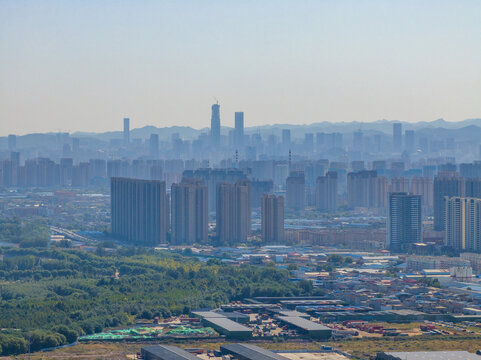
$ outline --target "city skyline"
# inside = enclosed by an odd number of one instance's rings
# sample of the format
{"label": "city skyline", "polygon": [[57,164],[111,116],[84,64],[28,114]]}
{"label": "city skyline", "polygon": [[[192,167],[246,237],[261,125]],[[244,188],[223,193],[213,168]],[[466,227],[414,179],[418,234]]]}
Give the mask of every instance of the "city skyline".
{"label": "city skyline", "polygon": [[245,127],[277,123],[305,124],[326,121],[356,121],[367,122],[384,119],[412,122],[443,118],[452,121],[481,117],[480,47],[473,46],[481,29],[477,16],[481,6],[478,2],[468,0],[454,3],[422,1],[399,4],[376,1],[367,3],[347,1],[333,3],[308,1],[294,4],[289,2],[237,3],[210,2],[202,4],[188,1],[176,5],[163,2],[122,3],[112,8],[111,3],[46,1],[35,3],[2,2],[0,6],[0,75],[3,80],[0,86],[0,134],[67,131],[106,131],[117,127],[118,118],[129,117],[139,126],[152,125],[160,126],[189,125],[198,128],[209,127],[210,105],[218,98],[223,108],[221,119],[224,124],[234,124],[234,111],[245,111]]}

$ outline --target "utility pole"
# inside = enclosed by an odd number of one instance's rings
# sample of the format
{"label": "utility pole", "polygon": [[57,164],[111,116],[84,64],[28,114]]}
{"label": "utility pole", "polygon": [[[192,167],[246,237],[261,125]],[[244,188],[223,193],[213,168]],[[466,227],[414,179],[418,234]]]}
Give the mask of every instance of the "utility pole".
{"label": "utility pole", "polygon": [[32,334],[28,333],[28,360],[32,359],[31,358],[30,356],[31,352],[31,335]]}

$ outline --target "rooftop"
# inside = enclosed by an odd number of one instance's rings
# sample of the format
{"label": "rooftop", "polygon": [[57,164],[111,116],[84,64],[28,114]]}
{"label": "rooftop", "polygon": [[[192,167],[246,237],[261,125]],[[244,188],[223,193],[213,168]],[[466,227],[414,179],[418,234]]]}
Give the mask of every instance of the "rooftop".
{"label": "rooftop", "polygon": [[400,360],[479,360],[481,356],[465,351],[429,351],[425,352],[385,352],[384,354],[388,355]]}
{"label": "rooftop", "polygon": [[251,360],[289,360],[288,358],[273,352],[254,345],[248,344],[228,344],[220,347],[222,353],[238,355],[246,359]]}
{"label": "rooftop", "polygon": [[148,346],[142,348],[142,353],[147,352],[154,356],[159,358],[162,360],[199,360],[198,357],[179,348],[174,346],[162,345],[156,345],[154,346]]}

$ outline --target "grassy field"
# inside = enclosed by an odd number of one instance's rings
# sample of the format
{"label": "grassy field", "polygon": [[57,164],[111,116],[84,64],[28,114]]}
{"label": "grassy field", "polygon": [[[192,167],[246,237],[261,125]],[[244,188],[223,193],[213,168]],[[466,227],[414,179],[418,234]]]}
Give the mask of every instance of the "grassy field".
{"label": "grassy field", "polygon": [[[316,342],[300,342],[258,343],[256,344],[270,350],[319,349],[321,345],[329,345],[363,359],[382,351],[419,351],[442,350],[466,350],[472,353],[481,348],[481,337],[474,335],[465,335],[461,336],[422,336],[398,338],[366,338],[324,343]],[[71,359],[98,360],[120,360],[131,359],[130,355],[137,353],[144,344],[138,343],[90,343],[45,353],[36,353],[31,356],[31,360]],[[191,343],[178,343],[173,345],[185,348],[194,348],[199,347],[207,349],[218,349],[223,343],[189,342]],[[0,359],[27,359],[26,355]]]}

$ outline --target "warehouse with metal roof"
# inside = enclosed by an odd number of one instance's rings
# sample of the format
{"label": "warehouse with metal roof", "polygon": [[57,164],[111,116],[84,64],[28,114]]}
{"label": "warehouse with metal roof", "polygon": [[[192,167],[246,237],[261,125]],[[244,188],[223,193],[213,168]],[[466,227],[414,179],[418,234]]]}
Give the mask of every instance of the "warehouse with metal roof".
{"label": "warehouse with metal roof", "polygon": [[291,327],[294,327],[299,333],[307,335],[312,338],[321,339],[327,339],[331,337],[332,333],[331,328],[325,326],[314,322],[304,318],[298,317],[279,316],[277,319]]}
{"label": "warehouse with metal roof", "polygon": [[375,360],[477,360],[481,359],[481,356],[465,351],[424,351],[420,352],[386,352],[378,353]]}
{"label": "warehouse with metal roof", "polygon": [[248,344],[239,344],[230,344],[224,345],[220,347],[221,353],[224,355],[231,355],[237,360],[290,360],[285,357],[273,352],[254,345]]}
{"label": "warehouse with metal roof", "polygon": [[240,339],[244,339],[252,337],[252,329],[240,324],[225,317],[213,317],[209,318],[203,318],[202,323],[206,326],[211,327],[219,333],[224,335],[228,338]]}
{"label": "warehouse with metal roof", "polygon": [[193,311],[192,314],[193,316],[203,318],[201,319],[208,318],[227,318],[239,323],[245,323],[249,322],[250,318],[248,315],[235,311],[230,312],[208,311]]}
{"label": "warehouse with metal roof", "polygon": [[198,357],[175,346],[161,345],[156,345],[154,346],[149,346],[141,348],[141,355],[144,360],[199,360]]}

